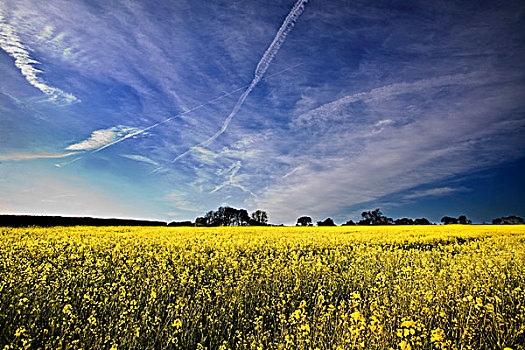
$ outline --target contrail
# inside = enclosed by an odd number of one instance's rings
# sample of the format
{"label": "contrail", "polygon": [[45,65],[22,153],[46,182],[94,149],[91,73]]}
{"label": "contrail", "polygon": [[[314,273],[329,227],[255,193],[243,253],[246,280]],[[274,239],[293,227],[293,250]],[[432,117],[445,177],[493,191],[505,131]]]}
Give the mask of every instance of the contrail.
{"label": "contrail", "polygon": [[[229,92],[223,94],[219,96],[185,111],[154,124],[150,126],[127,135],[109,143],[102,146],[94,150],[84,154],[71,160],[71,161],[55,164],[55,166],[60,167],[68,165],[81,159],[91,154],[96,153],[106,148],[114,145],[134,136],[141,134],[158,126],[166,123],[174,119],[190,113],[213,103],[248,87],[251,84],[247,84]],[[297,64],[277,72],[264,79],[268,79],[274,76],[278,75],[302,65],[302,63]]]}
{"label": "contrail", "polygon": [[206,140],[192,147],[172,160],[172,162],[175,162],[190,152],[196,147],[205,146],[212,142],[225,132],[231,121],[240,109],[248,96],[261,79],[268,68],[271,62],[284,42],[288,34],[294,26],[297,19],[301,15],[308,0],[298,0],[284,21],[274,38],[272,42],[267,49],[260,60],[255,70],[254,77],[247,88],[239,98],[237,102],[219,130],[216,133]]}
{"label": "contrail", "polygon": [[121,138],[104,145],[86,154],[76,158],[68,162],[58,164],[54,164],[58,167],[61,167],[69,164],[81,159],[90,154],[96,153],[104,149],[113,145],[121,142],[131,137],[141,134],[158,126],[166,123],[174,119],[190,113],[201,108],[217,101],[228,96],[245,88],[247,86],[243,86],[234,90],[201,104],[183,112],[147,127],[139,130],[130,134],[128,134]]}

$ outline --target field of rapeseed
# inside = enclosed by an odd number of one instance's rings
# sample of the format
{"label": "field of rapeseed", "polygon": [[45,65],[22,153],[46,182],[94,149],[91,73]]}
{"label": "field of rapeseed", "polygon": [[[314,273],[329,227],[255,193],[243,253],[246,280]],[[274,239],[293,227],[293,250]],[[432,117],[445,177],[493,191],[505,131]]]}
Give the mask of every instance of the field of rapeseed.
{"label": "field of rapeseed", "polygon": [[525,349],[525,226],[451,226],[263,228],[164,228],[96,227],[0,229],[0,349],[118,349],[462,349]]}

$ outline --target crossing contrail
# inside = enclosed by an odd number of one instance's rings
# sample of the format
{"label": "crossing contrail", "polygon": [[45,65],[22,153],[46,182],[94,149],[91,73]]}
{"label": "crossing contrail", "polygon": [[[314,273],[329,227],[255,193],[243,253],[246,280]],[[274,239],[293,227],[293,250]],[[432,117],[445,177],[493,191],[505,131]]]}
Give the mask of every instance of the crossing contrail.
{"label": "crossing contrail", "polygon": [[[185,111],[161,121],[151,125],[151,126],[133,132],[100,147],[87,153],[85,153],[67,162],[59,163],[55,164],[55,166],[60,167],[66,166],[83,158],[87,156],[101,151],[104,149],[114,145],[132,137],[143,133],[157,127],[170,121],[174,119],[190,113],[220,100],[246,88],[250,85],[247,84],[229,92],[223,94],[219,96]],[[267,79],[283,73],[287,71],[291,70],[303,64],[299,63],[268,76],[264,79]]]}
{"label": "crossing contrail", "polygon": [[[273,59],[297,20],[302,13],[306,4],[310,0],[298,0],[293,7],[285,19],[273,40],[261,58],[255,70],[254,77],[250,84],[238,88],[202,104],[140,130],[126,135],[95,150],[66,162],[55,164],[58,167],[65,166],[81,159],[90,154],[96,153],[132,137],[141,134],[158,126],[208,105],[241,90],[245,89],[221,127],[216,133],[206,140],[190,148],[186,151],[173,159],[172,162],[175,162],[190,152],[196,147],[205,146],[212,142],[225,131],[233,118],[241,108],[250,93],[263,77]],[[302,64],[298,64],[276,73],[270,76],[275,76]]]}
{"label": "crossing contrail", "polygon": [[175,162],[190,152],[196,147],[205,146],[212,142],[225,132],[231,121],[239,111],[248,96],[262,78],[267,70],[271,62],[284,42],[288,34],[294,26],[297,19],[301,15],[308,0],[298,0],[286,18],[269,46],[261,58],[255,70],[254,76],[251,82],[241,96],[240,96],[232,110],[223,123],[222,127],[213,135],[204,141],[190,148],[186,151],[174,158],[171,162]]}

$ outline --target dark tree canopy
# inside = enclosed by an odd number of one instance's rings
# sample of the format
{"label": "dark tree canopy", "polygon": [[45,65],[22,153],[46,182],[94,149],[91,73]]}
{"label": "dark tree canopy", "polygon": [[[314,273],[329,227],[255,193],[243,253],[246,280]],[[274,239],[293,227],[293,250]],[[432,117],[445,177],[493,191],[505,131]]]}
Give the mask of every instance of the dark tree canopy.
{"label": "dark tree canopy", "polygon": [[363,219],[359,221],[358,225],[389,225],[394,223],[393,219],[387,217],[383,215],[379,208],[376,209],[372,211],[364,211],[361,215]]}
{"label": "dark tree canopy", "polygon": [[195,226],[200,227],[204,226],[208,226],[207,223],[207,219],[204,217],[197,217],[195,220]]}
{"label": "dark tree canopy", "polygon": [[400,219],[396,219],[394,222],[395,225],[429,225],[431,224],[429,220],[425,218],[418,218],[414,219],[408,218],[398,218]]}
{"label": "dark tree canopy", "polygon": [[524,224],[524,219],[520,217],[512,215],[511,216],[503,217],[492,220],[492,223],[495,224]]}
{"label": "dark tree canopy", "polygon": [[328,218],[323,221],[319,221],[317,222],[317,226],[336,226],[334,222],[331,218]]}
{"label": "dark tree canopy", "polygon": [[397,225],[412,225],[414,224],[414,220],[409,218],[400,218],[398,219],[397,219],[393,222]]}
{"label": "dark tree canopy", "polygon": [[42,227],[59,226],[76,226],[80,225],[85,226],[166,226],[167,222],[157,221],[140,220],[109,218],[77,217],[49,216],[19,215],[0,215],[0,226],[19,227],[38,226]]}
{"label": "dark tree canopy", "polygon": [[204,217],[200,217],[196,219],[196,226],[245,226],[249,224],[250,218],[247,211],[244,209],[239,209],[228,207],[220,207],[215,211],[210,211],[206,213]]}
{"label": "dark tree canopy", "polygon": [[[268,225],[268,216],[265,210],[256,210],[249,215],[245,209],[239,209],[227,207],[220,207],[215,211],[210,211],[202,217],[197,217],[195,221],[195,226],[264,226]],[[343,226],[356,225],[429,225],[433,224],[426,218],[399,218],[394,220],[384,215],[379,208],[369,211],[363,211],[361,214],[362,219],[356,223],[352,219],[341,225]],[[507,217],[497,218],[491,221],[494,224],[523,224],[525,219],[512,215]],[[446,216],[440,219],[443,224],[470,224],[473,222],[468,219],[466,215],[461,215],[458,218]],[[313,226],[314,222],[310,216],[302,216],[297,219],[296,226]],[[317,226],[337,226],[331,218],[327,218],[317,222]],[[168,226],[188,226],[193,224],[187,220],[183,222],[172,222]]]}
{"label": "dark tree canopy", "polygon": [[194,226],[194,224],[190,221],[173,221],[168,224],[168,226],[173,227],[179,227],[186,226],[186,227],[190,226]]}
{"label": "dark tree canopy", "polygon": [[268,221],[268,217],[266,212],[262,210],[257,210],[251,214],[250,226],[251,225],[258,226],[262,226],[267,225]]}
{"label": "dark tree canopy", "polygon": [[470,224],[473,222],[464,215],[462,215],[457,218],[446,216],[441,219],[441,222],[446,225],[449,224]]}
{"label": "dark tree canopy", "polygon": [[425,218],[418,218],[414,220],[414,225],[429,225],[431,224],[429,220]]}
{"label": "dark tree canopy", "polygon": [[472,221],[468,219],[465,215],[462,215],[458,217],[458,223],[461,224],[471,224],[472,222]]}
{"label": "dark tree canopy", "polygon": [[458,224],[458,219],[452,217],[446,216],[442,218],[441,217],[441,222],[446,225],[449,224]]}
{"label": "dark tree canopy", "polygon": [[308,216],[303,216],[299,218],[298,217],[296,226],[312,226],[312,218]]}

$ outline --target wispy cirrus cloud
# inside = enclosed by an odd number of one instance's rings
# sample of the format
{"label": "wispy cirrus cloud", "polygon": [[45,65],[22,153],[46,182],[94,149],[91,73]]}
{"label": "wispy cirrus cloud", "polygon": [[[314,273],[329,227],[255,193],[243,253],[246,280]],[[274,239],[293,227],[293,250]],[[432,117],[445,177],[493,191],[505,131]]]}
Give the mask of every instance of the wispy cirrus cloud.
{"label": "wispy cirrus cloud", "polygon": [[[0,55],[1,90],[0,148],[12,150],[45,150],[54,155],[77,153],[72,169],[60,169],[63,176],[74,173],[98,182],[101,177],[117,176],[115,182],[106,181],[108,192],[142,193],[140,202],[159,209],[159,213],[176,213],[189,219],[221,204],[268,210],[272,222],[296,220],[295,214],[343,217],[371,203],[419,202],[448,190],[420,193],[419,189],[445,188],[444,180],[508,162],[524,154],[519,136],[523,131],[523,18],[524,2],[513,0],[500,4],[485,2],[474,8],[466,1],[413,2],[408,8],[371,2],[356,2],[349,5],[340,0],[310,3],[273,60],[269,71],[250,94],[224,133],[208,144],[196,147],[182,160],[172,165],[173,157],[215,134],[254,78],[254,69],[275,37],[275,31],[297,1],[278,2],[244,1],[225,7],[225,1],[152,1],[53,0],[49,3],[36,0],[2,0],[0,4],[4,24],[11,26],[11,51],[20,46],[19,59],[33,60],[26,69],[42,70],[31,75],[50,87],[58,87],[82,97],[83,105],[57,109],[53,103],[33,103],[48,97],[28,84],[10,53]],[[185,195],[178,202],[161,200],[166,192],[175,190]],[[141,127],[132,133],[109,127],[121,124]],[[1,165],[0,171],[24,166],[21,161]],[[152,176],[146,176],[143,164],[161,169]],[[38,116],[16,104],[16,99],[39,112]],[[27,166],[46,166],[45,162],[27,162]],[[117,191],[115,185],[130,184],[127,189]],[[301,68],[274,73],[301,63]],[[448,193],[453,200],[462,191]],[[457,186],[470,187],[468,183],[456,182]]]}
{"label": "wispy cirrus cloud", "polygon": [[[349,95],[328,103],[302,114],[293,120],[292,124],[296,127],[305,127],[324,122],[345,119],[349,116],[345,110],[345,106],[358,102],[369,103],[391,99],[404,94],[408,94],[435,88],[453,85],[468,85],[475,79],[479,84],[481,79],[485,80],[494,79],[501,79],[501,77],[482,76],[477,72],[473,73],[442,76],[418,80],[411,82],[403,82],[395,83],[375,88],[365,92],[361,92]],[[389,125],[393,121],[389,119],[377,122],[377,126]]]}
{"label": "wispy cirrus cloud", "polygon": [[61,105],[66,105],[80,102],[80,100],[72,94],[47,84],[43,78],[38,75],[43,72],[37,68],[38,61],[31,57],[30,50],[20,39],[17,35],[14,27],[10,25],[0,13],[0,48],[10,55],[15,60],[14,64],[20,71],[28,83],[38,89],[47,96],[49,100]]}
{"label": "wispy cirrus cloud", "polygon": [[137,161],[150,164],[155,166],[159,166],[159,163],[147,157],[139,155],[133,155],[128,154],[124,155],[120,155],[123,157],[128,159]]}
{"label": "wispy cirrus cloud", "polygon": [[[215,187],[210,193],[214,193],[228,186],[241,189],[243,191],[248,193],[254,197],[257,197],[254,193],[238,182],[240,177],[236,176],[241,167],[242,163],[241,161],[237,161],[237,162],[233,164],[227,170],[223,171],[227,173],[228,179],[221,184]],[[219,172],[219,174],[223,174],[223,172]]]}
{"label": "wispy cirrus cloud", "polygon": [[302,13],[308,0],[297,0],[282,24],[271,43],[257,64],[252,81],[243,93],[238,99],[233,108],[218,131],[206,140],[196,145],[174,158],[172,162],[174,162],[180,159],[196,147],[206,146],[212,142],[225,132],[232,120],[242,107],[246,99],[256,86],[261,80],[268,69],[272,61],[277,54],[281,46],[285,41],[287,36],[294,26],[296,21]]}
{"label": "wispy cirrus cloud", "polygon": [[412,192],[404,196],[405,199],[413,199],[425,197],[436,197],[449,195],[454,193],[468,191],[468,188],[464,187],[459,187],[455,188],[446,186],[444,187],[440,187],[423,190]]}
{"label": "wispy cirrus cloud", "polygon": [[14,153],[6,155],[0,155],[0,161],[21,161],[25,160],[44,159],[51,159],[64,158],[76,154],[75,152],[71,152],[67,153]]}
{"label": "wispy cirrus cloud", "polygon": [[[503,73],[499,78],[478,72],[466,80],[464,75],[431,78],[419,83],[388,85],[331,102],[299,117],[293,130],[304,137],[288,155],[273,155],[288,165],[286,171],[253,200],[253,206],[266,208],[275,220],[287,222],[302,214],[325,216],[334,215],[341,218],[368,202],[378,202],[384,197],[443,180],[517,159],[522,156],[525,146],[520,137],[520,131],[525,128],[525,121],[511,111],[519,104],[522,88],[513,76],[514,82],[503,87],[501,82],[510,78]],[[465,188],[442,187],[423,191],[408,192],[400,198],[413,199],[457,193]],[[358,100],[360,109],[337,116],[338,112],[345,110],[345,106]],[[425,110],[411,107],[415,98],[424,101]],[[469,94],[453,94],[458,85],[468,89]],[[339,121],[331,126],[325,124],[335,120]],[[358,122],[353,121],[354,115]]]}

